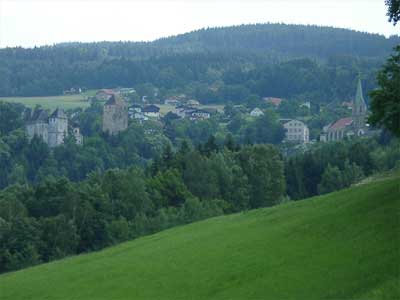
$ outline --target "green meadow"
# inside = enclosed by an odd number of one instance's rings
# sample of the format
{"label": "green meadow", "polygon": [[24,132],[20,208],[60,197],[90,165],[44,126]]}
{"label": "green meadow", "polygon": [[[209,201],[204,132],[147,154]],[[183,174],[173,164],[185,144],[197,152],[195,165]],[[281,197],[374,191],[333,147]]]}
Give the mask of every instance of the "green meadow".
{"label": "green meadow", "polygon": [[361,185],[330,194],[268,208],[214,218],[184,226],[178,227],[132,241],[95,253],[73,257],[0,276],[0,299],[94,299],[268,299],[274,300],[283,299],[400,299],[400,202],[399,177]]}
{"label": "green meadow", "polygon": [[71,109],[79,107],[85,108],[89,106],[90,104],[87,97],[94,95],[95,91],[89,91],[81,94],[68,95],[54,96],[32,97],[0,97],[0,101],[10,102],[17,103],[21,103],[28,107],[34,108],[37,105],[41,105],[43,108],[53,110],[59,107],[65,109]]}

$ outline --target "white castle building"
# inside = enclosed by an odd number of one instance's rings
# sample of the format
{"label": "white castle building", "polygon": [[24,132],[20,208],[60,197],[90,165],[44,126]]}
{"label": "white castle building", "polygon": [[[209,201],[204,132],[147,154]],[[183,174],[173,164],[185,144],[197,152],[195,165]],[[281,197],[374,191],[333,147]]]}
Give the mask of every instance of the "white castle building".
{"label": "white castle building", "polygon": [[[52,148],[64,143],[64,139],[68,136],[69,132],[68,122],[68,118],[63,109],[57,108],[49,117],[47,111],[41,108],[36,108],[34,111],[27,110],[25,114],[26,126],[26,133],[30,141],[35,135],[42,139],[46,143]],[[71,131],[75,138],[77,144],[83,144],[83,138],[80,133],[79,128],[75,127],[71,129]]]}

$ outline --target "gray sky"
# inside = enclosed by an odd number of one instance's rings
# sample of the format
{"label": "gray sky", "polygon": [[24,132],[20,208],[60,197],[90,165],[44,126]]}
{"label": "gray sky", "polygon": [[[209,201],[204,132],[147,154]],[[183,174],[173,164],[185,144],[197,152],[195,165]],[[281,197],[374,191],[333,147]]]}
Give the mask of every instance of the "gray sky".
{"label": "gray sky", "polygon": [[239,1],[217,0],[163,0],[68,0],[0,0],[0,47],[13,46],[20,46],[29,47],[71,41],[111,41],[128,40],[137,41],[154,39],[186,32],[199,28],[252,23],[281,22],[293,24],[313,24],[355,29],[357,30],[383,34],[387,36],[400,33],[400,26],[395,27],[387,21],[384,0],[245,0]]}

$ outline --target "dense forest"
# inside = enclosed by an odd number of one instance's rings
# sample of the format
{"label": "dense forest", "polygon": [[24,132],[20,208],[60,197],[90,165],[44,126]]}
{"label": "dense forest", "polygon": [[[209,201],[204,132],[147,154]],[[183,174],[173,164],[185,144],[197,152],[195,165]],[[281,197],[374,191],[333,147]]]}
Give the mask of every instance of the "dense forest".
{"label": "dense forest", "polygon": [[253,95],[260,97],[271,96],[290,98],[306,98],[316,103],[348,100],[354,93],[354,81],[357,74],[361,71],[367,91],[374,88],[376,72],[395,45],[400,43],[400,39],[397,35],[388,39],[380,35],[364,33],[349,30],[326,27],[274,24],[259,24],[207,29],[145,43],[131,42],[70,43],[29,49],[17,48],[0,49],[0,96],[32,96],[57,95],[72,87],[82,87],[90,89],[121,86],[128,87],[149,84],[159,89],[159,96],[165,96],[172,90],[178,90],[196,98],[205,103],[241,102]]}

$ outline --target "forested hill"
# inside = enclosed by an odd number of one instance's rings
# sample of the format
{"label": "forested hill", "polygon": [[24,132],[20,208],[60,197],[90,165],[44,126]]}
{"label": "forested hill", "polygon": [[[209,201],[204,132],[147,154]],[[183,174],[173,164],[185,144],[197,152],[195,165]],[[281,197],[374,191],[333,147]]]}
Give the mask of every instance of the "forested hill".
{"label": "forested hill", "polygon": [[211,51],[254,52],[267,53],[274,57],[307,57],[328,58],[332,56],[343,55],[366,57],[378,57],[387,56],[394,45],[400,44],[400,36],[394,36],[387,38],[381,35],[330,27],[324,27],[312,25],[259,24],[255,25],[245,25],[217,28],[213,28],[203,29],[184,34],[155,41],[152,44],[184,51],[198,51],[199,49]]}
{"label": "forested hill", "polygon": [[[150,83],[159,88],[170,89],[186,87],[191,84],[205,84],[209,86],[216,83],[229,85],[236,84],[245,85],[245,81],[254,82],[261,80],[259,76],[276,76],[265,81],[293,82],[293,77],[300,78],[284,66],[282,70],[273,69],[275,65],[295,59],[306,58],[314,63],[302,63],[302,68],[308,69],[309,76],[304,74],[300,76],[305,78],[316,77],[320,78],[326,82],[318,82],[318,86],[333,84],[342,87],[323,97],[331,99],[346,97],[353,93],[353,86],[343,87],[342,83],[351,82],[358,71],[362,71],[369,82],[366,86],[373,86],[374,73],[389,55],[393,46],[400,43],[400,36],[395,36],[388,39],[380,35],[364,33],[349,30],[326,27],[276,24],[261,24],[205,29],[172,37],[160,39],[153,42],[110,42],[88,43],[66,43],[29,49],[17,48],[0,49],[0,96],[35,96],[60,94],[63,90],[78,86],[94,89],[105,87],[126,86],[136,86],[137,84]],[[303,84],[299,82],[293,91],[284,87],[269,91],[277,96],[289,97],[300,94],[315,92],[316,86],[310,87],[310,78]],[[248,92],[263,97],[264,89],[259,87],[261,85],[247,85]],[[224,102],[226,98],[222,92],[217,95],[207,95],[203,97],[212,102]],[[333,65],[334,70],[316,70],[316,63]],[[226,81],[226,71],[239,70],[227,77],[235,79]],[[254,71],[250,76],[241,75],[241,70]],[[299,69],[299,63],[295,62],[294,69]],[[279,74],[286,78],[278,78]],[[332,74],[338,70],[339,74]],[[337,90],[343,91],[338,94]]]}

